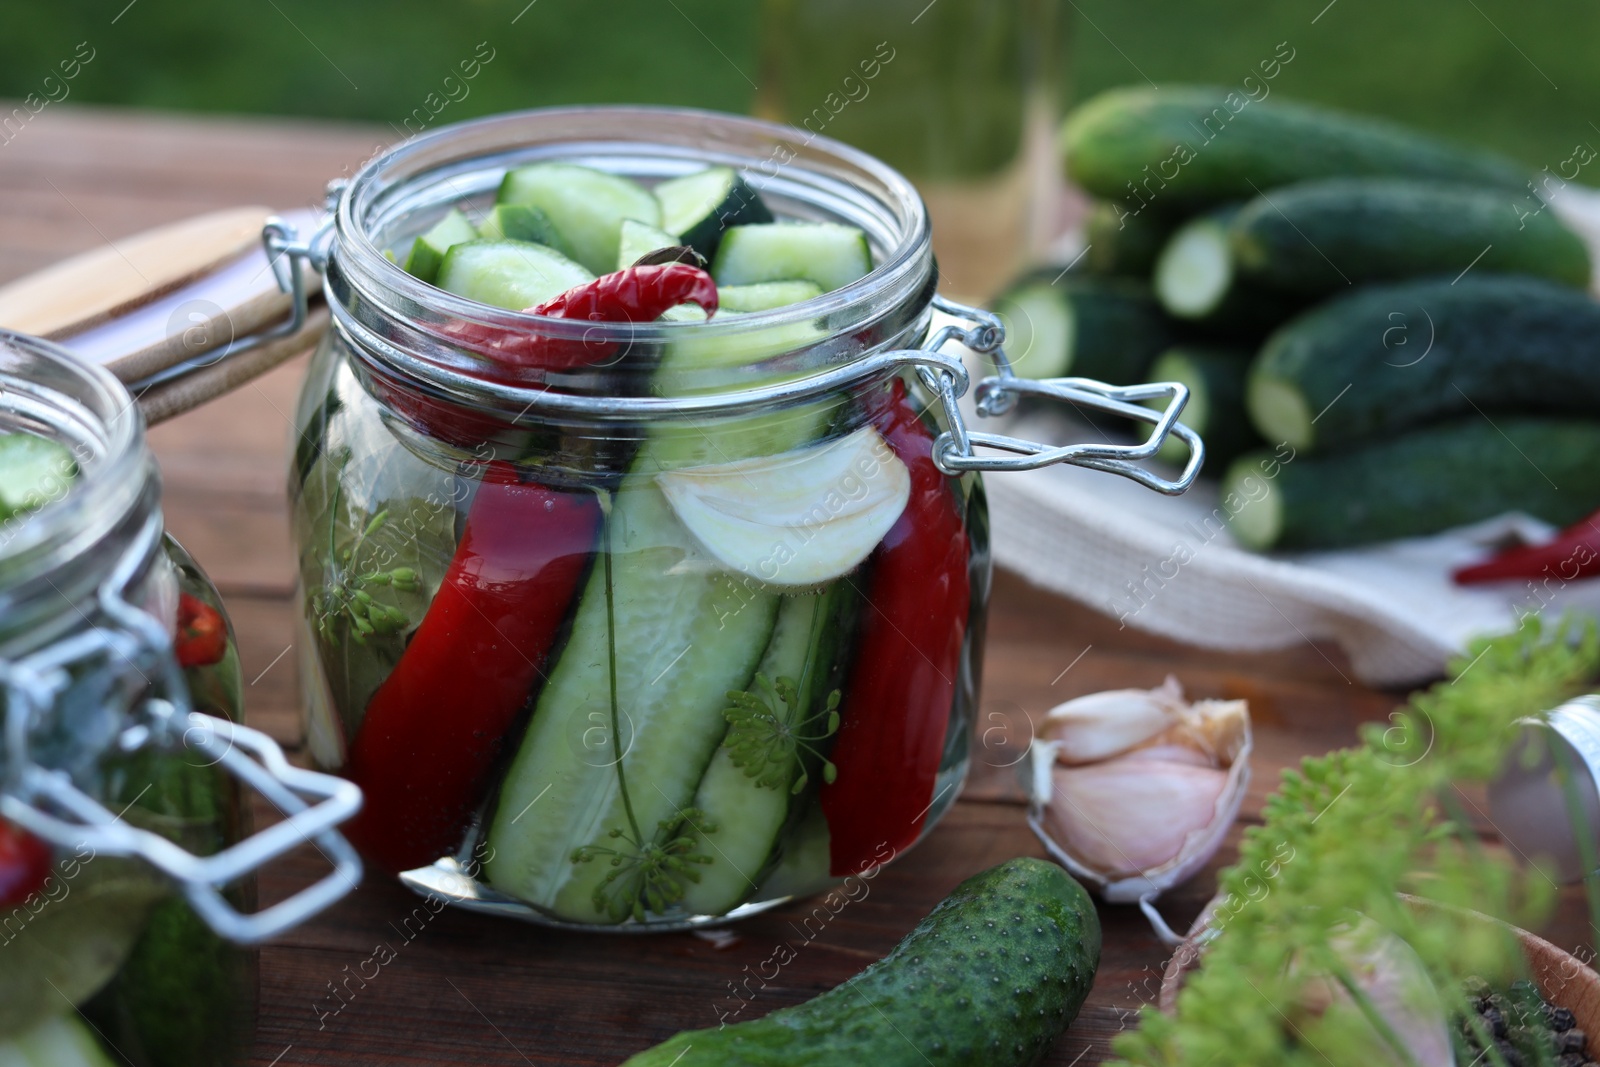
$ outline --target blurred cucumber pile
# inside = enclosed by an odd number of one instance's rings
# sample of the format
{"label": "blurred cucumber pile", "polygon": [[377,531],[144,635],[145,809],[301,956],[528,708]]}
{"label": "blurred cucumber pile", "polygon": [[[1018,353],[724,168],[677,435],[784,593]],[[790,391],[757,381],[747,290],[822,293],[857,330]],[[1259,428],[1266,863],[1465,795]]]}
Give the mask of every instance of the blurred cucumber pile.
{"label": "blurred cucumber pile", "polygon": [[1044,268],[1019,280],[996,300],[1019,373],[1035,377],[1084,376],[1124,385],[1147,380],[1180,380],[1192,390],[1183,418],[1207,444],[1206,475],[1219,478],[1235,538],[1256,550],[1333,548],[1430,533],[1515,510],[1564,526],[1600,507],[1600,305],[1588,293],[1592,267],[1587,246],[1533,192],[1532,174],[1515,162],[1381,120],[1302,104],[1251,99],[1224,88],[1172,87],[1111,90],[1087,101],[1068,117],[1061,138],[1069,178],[1096,199],[1086,226],[1086,251],[1070,269]]}

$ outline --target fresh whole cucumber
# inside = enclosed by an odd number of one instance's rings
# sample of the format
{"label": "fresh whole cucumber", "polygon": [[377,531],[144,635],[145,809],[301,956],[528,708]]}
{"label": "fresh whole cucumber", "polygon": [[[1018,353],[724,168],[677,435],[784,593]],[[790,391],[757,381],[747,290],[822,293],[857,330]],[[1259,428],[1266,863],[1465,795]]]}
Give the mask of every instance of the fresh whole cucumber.
{"label": "fresh whole cucumber", "polygon": [[1008,862],[965,880],[884,958],[837,987],[805,1003],[776,1011],[760,1019],[717,1029],[685,1032],[629,1059],[623,1067],[832,1067],[868,1063],[876,1067],[1023,1067],[1037,1063],[1078,1012],[1090,990],[1100,957],[1101,934],[1097,914],[1085,890],[1058,866],[1026,856]]}
{"label": "fresh whole cucumber", "polygon": [[[1170,349],[1159,357],[1149,372],[1151,381],[1175,381],[1189,387],[1189,398],[1182,415],[1183,423],[1200,434],[1205,446],[1205,461],[1209,472],[1220,471],[1237,456],[1263,443],[1249,421],[1245,407],[1245,382],[1253,353],[1237,349],[1184,345]],[[1159,455],[1170,462],[1184,462],[1188,447],[1175,437],[1168,437]],[[1166,404],[1164,399],[1147,402],[1152,407],[1160,411]]]}
{"label": "fresh whole cucumber", "polygon": [[1144,283],[1133,279],[1038,273],[1022,278],[991,304],[1006,328],[1006,352],[1018,374],[1039,379],[1069,375],[1094,378],[1118,385],[1141,383],[1153,359],[1174,340],[1171,324]]}
{"label": "fresh whole cucumber", "polygon": [[1270,190],[1246,204],[1229,224],[1229,247],[1240,276],[1263,285],[1314,296],[1365,283],[1437,274],[1455,276],[1470,267],[1476,272],[1528,274],[1583,288],[1589,284],[1591,267],[1586,245],[1551,212],[1541,212],[1519,220],[1503,191],[1466,185],[1393,178],[1338,178]]}
{"label": "fresh whole cucumber", "polygon": [[1093,204],[1085,223],[1086,246],[1084,260],[1089,271],[1095,274],[1148,278],[1162,248],[1180,219],[1117,201],[1101,201]]}
{"label": "fresh whole cucumber", "polygon": [[1522,195],[1531,176],[1521,165],[1495,155],[1442,141],[1398,124],[1309,104],[1252,99],[1241,92],[1220,87],[1168,86],[1115,89],[1099,94],[1075,110],[1064,123],[1061,142],[1069,176],[1092,195],[1143,205],[1153,202],[1190,208],[1254,196],[1261,191],[1300,181],[1337,176],[1409,176],[1484,185]]}
{"label": "fresh whole cucumber", "polygon": [[1255,340],[1294,315],[1304,301],[1246,279],[1238,269],[1230,245],[1231,226],[1240,209],[1238,205],[1226,205],[1187,221],[1173,233],[1156,260],[1152,286],[1165,312],[1209,335]]}
{"label": "fresh whole cucumber", "polygon": [[1579,290],[1541,279],[1471,273],[1456,280],[1440,279],[1370,287],[1330,301],[1287,323],[1267,340],[1250,372],[1247,401],[1252,420],[1265,439],[1302,449],[1338,447],[1473,410],[1589,414],[1600,411],[1600,305]]}
{"label": "fresh whole cucumber", "polygon": [[1475,414],[1362,447],[1324,456],[1299,454],[1283,445],[1273,453],[1252,453],[1238,459],[1223,478],[1221,494],[1234,536],[1252,549],[1326,549],[1428,534],[1518,510],[1564,527],[1592,512],[1600,499],[1600,422],[1520,417],[1490,420]]}

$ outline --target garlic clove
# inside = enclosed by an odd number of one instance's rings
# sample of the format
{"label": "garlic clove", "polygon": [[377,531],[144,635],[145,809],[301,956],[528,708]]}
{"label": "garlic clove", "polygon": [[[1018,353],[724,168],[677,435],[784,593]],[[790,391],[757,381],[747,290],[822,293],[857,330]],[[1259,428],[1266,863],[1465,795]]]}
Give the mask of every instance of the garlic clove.
{"label": "garlic clove", "polygon": [[1092,763],[1115,756],[1160,734],[1178,722],[1183,695],[1174,678],[1169,678],[1163,686],[1153,690],[1125,689],[1090,694],[1067,701],[1048,712],[1042,733],[1045,738],[1057,742],[1057,757],[1068,764]]}
{"label": "garlic clove", "polygon": [[1229,775],[1221,769],[1159,759],[1118,759],[1092,765],[1054,769],[1054,792],[1044,822],[1059,845],[1107,879],[1134,877],[1172,863],[1184,856],[1192,836],[1204,833],[1216,820],[1218,804],[1228,784]]}

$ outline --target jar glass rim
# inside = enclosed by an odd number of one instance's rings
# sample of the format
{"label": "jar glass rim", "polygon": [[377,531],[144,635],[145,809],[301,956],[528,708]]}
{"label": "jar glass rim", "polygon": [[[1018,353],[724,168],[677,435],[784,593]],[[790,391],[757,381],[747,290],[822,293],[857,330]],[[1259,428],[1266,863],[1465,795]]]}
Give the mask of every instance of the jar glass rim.
{"label": "jar glass rim", "polygon": [[[748,117],[691,108],[638,105],[587,105],[508,112],[444,126],[388,148],[365,163],[342,193],[337,210],[337,256],[342,264],[406,299],[466,320],[536,329],[542,334],[580,338],[610,331],[620,340],[637,338],[641,329],[662,330],[663,337],[688,332],[731,334],[841,312],[900,285],[915,293],[920,262],[931,254],[931,233],[925,206],[911,182],[888,164],[844,143],[799,128]],[[499,309],[444,291],[407,273],[370,234],[373,217],[401,184],[430,176],[447,182],[464,164],[518,148],[533,150],[556,143],[586,153],[631,143],[641,149],[674,150],[685,161],[732,164],[758,192],[764,192],[793,164],[836,182],[870,180],[900,214],[898,239],[868,274],[834,291],[792,305],[708,322],[594,323]],[[738,158],[736,140],[770,147],[768,159]],[[697,133],[705,139],[697,144],[688,135]]]}
{"label": "jar glass rim", "polygon": [[[59,344],[16,331],[0,329],[0,431],[26,430],[64,444],[72,454],[78,472],[58,498],[0,524],[0,605],[8,602],[11,593],[75,559],[84,558],[131,517],[155,506],[156,474],[146,446],[142,413],[124,386],[105,368],[83,362]],[[92,568],[109,570],[117,561],[115,552]],[[71,600],[68,588],[57,589]]]}

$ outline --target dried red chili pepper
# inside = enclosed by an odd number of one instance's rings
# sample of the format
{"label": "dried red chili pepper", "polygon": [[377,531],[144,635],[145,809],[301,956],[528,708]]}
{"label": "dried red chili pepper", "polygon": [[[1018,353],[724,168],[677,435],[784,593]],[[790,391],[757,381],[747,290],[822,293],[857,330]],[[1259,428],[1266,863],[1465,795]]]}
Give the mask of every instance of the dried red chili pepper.
{"label": "dried red chili pepper", "polygon": [[[568,319],[610,323],[650,323],[671,308],[688,302],[698,305],[710,315],[718,309],[717,284],[705,270],[682,262],[627,267],[566,291],[541,304],[525,309],[527,313]],[[447,330],[464,347],[511,366],[558,371],[605,363],[616,356],[616,342],[599,338],[561,338],[461,322]]]}
{"label": "dried red chili pepper", "polygon": [[22,904],[32,895],[43,889],[53,866],[52,849],[44,841],[11,823],[0,819],[0,909],[9,909]]}
{"label": "dried red chili pepper", "polygon": [[1600,510],[1564,530],[1550,541],[1540,544],[1515,547],[1504,551],[1484,562],[1457,569],[1453,576],[1457,584],[1467,585],[1498,581],[1528,579],[1546,576],[1568,581],[1600,575]]}
{"label": "dried red chili pepper", "polygon": [[187,593],[180,593],[176,635],[174,646],[179,665],[185,669],[212,665],[220,661],[227,651],[227,625],[221,613],[199,598]]}
{"label": "dried red chili pepper", "polygon": [[365,791],[364,807],[345,832],[370,861],[394,872],[429,864],[458,845],[488,786],[489,772],[513,723],[545,669],[558,632],[577,593],[598,535],[601,511],[597,494],[586,490],[564,491],[520,482],[509,464],[491,463],[470,509],[464,532],[440,589],[398,663],[371,699],[352,746],[347,775]]}
{"label": "dried red chili pepper", "polygon": [[880,863],[917,840],[934,799],[934,787],[959,677],[970,602],[969,545],[961,499],[951,480],[933,462],[931,450],[935,435],[923,424],[901,381],[895,381],[884,405],[872,415],[875,426],[910,473],[911,488],[906,507],[872,557],[855,662],[843,690],[841,727],[829,756],[838,771],[832,783],[822,786],[819,799],[829,827],[831,870],[835,876],[852,875]]}

